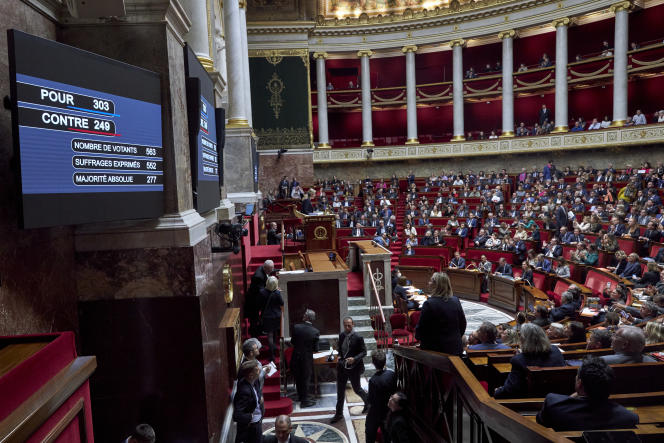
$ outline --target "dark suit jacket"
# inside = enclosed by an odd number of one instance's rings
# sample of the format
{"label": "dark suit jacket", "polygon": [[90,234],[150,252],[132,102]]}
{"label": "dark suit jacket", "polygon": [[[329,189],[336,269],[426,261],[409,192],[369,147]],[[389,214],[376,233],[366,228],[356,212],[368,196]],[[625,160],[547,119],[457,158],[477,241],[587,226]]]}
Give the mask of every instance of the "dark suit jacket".
{"label": "dark suit jacket", "polygon": [[284,304],[282,296],[279,290],[276,290],[273,292],[268,291],[265,287],[260,290],[260,301],[261,305],[260,308],[262,311],[262,317],[265,319],[277,319],[281,318],[281,308]]}
{"label": "dark suit jacket", "polygon": [[387,425],[389,440],[393,443],[408,443],[416,441],[412,437],[410,427],[402,411],[397,411],[389,414]]}
{"label": "dark suit jacket", "polygon": [[[539,112],[538,118],[539,124],[540,126],[544,124],[545,120],[547,120],[551,121],[551,118],[549,109],[545,109],[540,109]],[[550,174],[549,177],[550,179]]]}
{"label": "dark suit jacket", "polygon": [[307,198],[307,199],[302,200],[302,212],[305,214],[309,214],[313,212],[313,207],[310,199]]}
{"label": "dark suit jacket", "polygon": [[[356,332],[349,336],[345,332],[339,334],[338,348],[339,354],[339,366],[343,366],[343,360],[349,357],[353,357],[355,361],[350,369],[357,370],[361,373],[363,373],[365,369],[363,359],[367,354],[366,346],[363,337]],[[348,352],[342,356],[343,343],[349,337],[350,337]]]}
{"label": "dark suit jacket", "polygon": [[[294,433],[291,433],[289,443],[306,443],[309,441],[301,437],[295,436]],[[263,436],[263,438],[262,442],[265,443],[278,443],[278,441],[275,435],[271,435],[267,436]]]}
{"label": "dark suit jacket", "polygon": [[524,272],[523,271],[521,278],[523,281],[527,281],[530,283],[529,284],[534,286],[533,275],[533,274],[532,270],[528,270]]}
{"label": "dark suit jacket", "polygon": [[631,278],[632,275],[641,276],[641,271],[642,273],[641,267],[639,262],[635,262],[631,263],[628,262],[625,267],[623,271],[620,275],[620,277],[627,278]]}
{"label": "dark suit jacket", "polygon": [[464,258],[463,257],[459,257],[458,260],[455,256],[450,262],[450,264],[455,266],[455,267],[463,269],[464,268],[465,268],[466,263]]}
{"label": "dark suit jacket", "polygon": [[291,344],[294,346],[293,359],[298,358],[305,361],[307,358],[311,361],[314,352],[317,352],[320,333],[321,332],[310,323],[300,323],[295,325],[294,325],[291,337]]}
{"label": "dark suit jacket", "polygon": [[461,337],[466,328],[466,318],[458,298],[452,295],[447,301],[439,297],[432,297],[425,301],[422,307],[420,319],[416,327],[415,336],[421,343],[421,349],[426,350],[431,350],[454,355],[460,355],[463,350],[461,342]]}
{"label": "dark suit jacket", "polygon": [[[250,423],[253,412],[256,408],[256,397],[252,389],[252,385],[244,378],[238,381],[236,394],[233,400],[234,405],[233,420],[238,423],[246,425]],[[253,385],[260,403],[262,393],[258,378]],[[262,403],[260,405],[262,414],[264,414],[264,407]]]}
{"label": "dark suit jacket", "polygon": [[552,309],[551,312],[551,318],[553,322],[558,321],[566,317],[573,318],[575,315],[576,307],[574,303],[568,303]]}
{"label": "dark suit jacket", "polygon": [[500,273],[498,274],[512,276],[513,274],[512,268],[509,264],[505,263],[507,264],[501,266],[497,266],[497,267],[495,272]]}
{"label": "dark suit jacket", "polygon": [[495,398],[517,398],[527,394],[527,366],[533,366],[548,367],[565,366],[566,364],[563,356],[559,349],[555,346],[551,346],[551,352],[547,354],[527,355],[522,353],[518,354],[511,358],[512,369],[503,386],[497,389],[494,395]]}
{"label": "dark suit jacket", "polygon": [[387,404],[391,395],[395,393],[397,389],[395,372],[390,370],[383,370],[375,373],[369,380],[368,397],[367,401],[370,407],[367,417],[368,420],[370,415],[372,419],[377,419],[380,423],[385,419],[389,410]]}
{"label": "dark suit jacket", "polygon": [[564,395],[552,393],[546,396],[542,410],[538,413],[536,418],[538,423],[544,426],[552,428],[556,431],[633,428],[639,421],[639,416],[620,405],[610,400],[596,401],[594,402],[584,397],[574,398]]}

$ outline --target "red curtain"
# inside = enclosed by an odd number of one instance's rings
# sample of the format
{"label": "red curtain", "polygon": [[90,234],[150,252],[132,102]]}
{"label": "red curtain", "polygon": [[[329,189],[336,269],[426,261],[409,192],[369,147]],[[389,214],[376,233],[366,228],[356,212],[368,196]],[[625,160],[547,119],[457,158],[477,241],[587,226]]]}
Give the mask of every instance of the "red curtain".
{"label": "red curtain", "polygon": [[[397,142],[405,142],[407,133],[407,118],[406,109],[388,109],[390,110],[374,111],[372,114],[373,132],[375,145],[397,144]],[[392,140],[394,138],[399,140]]]}
{"label": "red curtain", "polygon": [[603,87],[599,86],[591,88],[571,90],[568,94],[568,115],[571,120],[575,120],[581,117],[589,124],[594,117],[601,121],[606,114],[611,118],[613,110],[613,88],[611,83]]}
{"label": "red curtain", "polygon": [[644,78],[628,82],[628,115],[634,114],[636,109],[640,109],[646,116],[648,123],[653,123],[653,113],[664,108],[664,77],[655,77],[651,78]]}
{"label": "red curtain", "polygon": [[328,112],[328,119],[329,135],[331,140],[335,140],[335,147],[354,146],[359,146],[362,138],[362,123],[361,112]]}
{"label": "red curtain", "polygon": [[418,118],[418,135],[420,143],[432,143],[448,141],[451,137],[453,126],[453,108],[452,104],[436,107],[418,108],[417,114]]}
{"label": "red curtain", "polygon": [[514,70],[517,70],[521,63],[530,66],[538,64],[541,58],[543,53],[547,53],[552,60],[555,58],[555,32],[549,32],[541,34],[522,38],[516,38],[513,42],[514,64]]}
{"label": "red curtain", "polygon": [[493,69],[498,61],[502,61],[502,43],[496,43],[465,48],[463,51],[463,56],[464,72],[472,66],[477,73],[484,73],[484,66],[488,63],[492,69]]}
{"label": "red curtain", "polygon": [[428,53],[416,53],[416,83],[420,84],[435,83],[439,82],[452,81],[452,51],[443,51]]}
{"label": "red curtain", "polygon": [[375,74],[375,83],[371,85],[374,87],[381,88],[395,86],[405,86],[406,82],[406,76],[405,55],[400,55],[402,56],[379,58],[374,58],[370,59],[370,70],[372,74],[372,80]]}
{"label": "red curtain", "polygon": [[629,30],[630,42],[636,42],[641,44],[654,40],[661,42],[664,38],[664,31],[661,26],[664,22],[664,5],[661,5],[636,11],[629,13]]}
{"label": "red curtain", "polygon": [[354,85],[358,84],[360,72],[360,58],[354,58],[352,59],[332,59],[326,60],[326,78],[329,83],[332,83],[335,90],[348,89],[348,82],[352,81]]}
{"label": "red curtain", "polygon": [[502,123],[502,100],[492,100],[474,103],[464,103],[464,125],[466,134],[471,131],[475,137],[479,131],[483,131],[487,137],[493,129],[498,134],[501,129]]}
{"label": "red curtain", "polygon": [[538,121],[538,115],[541,108],[542,104],[546,104],[550,111],[551,117],[553,120],[555,111],[554,107],[555,101],[555,94],[546,94],[544,95],[536,95],[532,96],[515,98],[514,105],[514,119],[517,126],[523,121],[527,127],[531,127],[534,123]]}

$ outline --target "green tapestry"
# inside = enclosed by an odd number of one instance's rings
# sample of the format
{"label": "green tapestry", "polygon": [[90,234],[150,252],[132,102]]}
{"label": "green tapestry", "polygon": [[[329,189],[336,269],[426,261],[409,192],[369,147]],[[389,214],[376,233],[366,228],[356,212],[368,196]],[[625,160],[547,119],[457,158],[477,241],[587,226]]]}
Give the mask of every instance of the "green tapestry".
{"label": "green tapestry", "polygon": [[258,138],[258,150],[288,148],[312,148],[311,106],[309,76],[309,52],[305,49],[290,49],[288,50],[251,50],[249,56],[253,128]]}

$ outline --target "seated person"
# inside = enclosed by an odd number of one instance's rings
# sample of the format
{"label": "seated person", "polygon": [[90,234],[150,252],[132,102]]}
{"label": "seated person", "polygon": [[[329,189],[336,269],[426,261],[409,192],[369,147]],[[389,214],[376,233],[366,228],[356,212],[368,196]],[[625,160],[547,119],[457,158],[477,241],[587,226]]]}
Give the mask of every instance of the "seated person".
{"label": "seated person", "polygon": [[550,340],[556,340],[565,338],[564,325],[556,322],[551,322],[546,332],[547,336]]}
{"label": "seated person", "polygon": [[570,292],[566,291],[561,296],[561,307],[556,307],[551,310],[551,321],[556,322],[561,320],[567,317],[570,318],[574,318],[576,311],[576,306],[573,300],[573,296]]}
{"label": "seated person", "polygon": [[506,276],[512,277],[513,275],[512,267],[507,263],[505,258],[500,256],[498,264],[495,271],[493,275]]}
{"label": "seated person", "polygon": [[627,263],[623,271],[618,277],[629,279],[635,277],[640,277],[642,272],[638,254],[634,253],[630,253],[627,258]]}
{"label": "seated person", "polygon": [[546,367],[565,366],[565,361],[561,352],[557,347],[552,346],[543,329],[535,324],[527,323],[522,326],[520,333],[521,341],[521,353],[514,356],[511,360],[512,369],[506,380],[504,385],[496,390],[494,396],[496,398],[512,398],[521,397],[527,395],[527,366],[533,366]]}
{"label": "seated person", "polygon": [[403,276],[398,277],[398,282],[393,291],[393,295],[402,299],[406,301],[408,310],[420,310],[419,303],[413,300],[410,300],[407,291],[405,287],[403,287],[407,285],[407,279]]}
{"label": "seated person", "polygon": [[586,334],[584,325],[579,322],[573,321],[567,323],[564,328],[564,332],[567,339],[567,343],[577,343],[586,342]]}
{"label": "seated person", "polygon": [[461,257],[461,256],[459,251],[455,251],[454,256],[454,258],[450,261],[449,266],[451,268],[455,268],[464,269],[466,264],[465,258]]}
{"label": "seated person", "polygon": [[647,355],[642,354],[645,344],[645,336],[642,329],[634,326],[624,326],[619,328],[613,336],[612,347],[614,354],[600,357],[609,364],[620,364],[650,362],[655,362],[655,359]]}
{"label": "seated person", "polygon": [[562,256],[563,252],[563,247],[558,244],[558,240],[554,236],[551,240],[549,244],[543,241],[543,252],[546,257],[558,257]]}
{"label": "seated person", "polygon": [[590,337],[588,338],[586,350],[598,349],[606,349],[611,347],[612,337],[612,333],[608,329],[602,328],[591,329]]}
{"label": "seated person", "polygon": [[407,244],[406,247],[404,254],[404,255],[409,256],[415,255],[415,251],[413,250],[411,245],[409,244]]}
{"label": "seated person", "polygon": [[546,259],[545,260],[544,254],[539,253],[536,257],[536,260],[533,267],[536,269],[538,269],[548,273],[549,272],[551,272],[552,264],[550,260]]}
{"label": "seated person", "polygon": [[531,322],[543,328],[549,326],[551,322],[550,322],[549,318],[550,314],[546,306],[544,305],[538,305],[535,309],[535,317]]}
{"label": "seated person", "polygon": [[637,309],[636,307],[628,306],[623,309],[623,310],[628,316],[624,319],[625,323],[634,325],[648,322],[654,320],[658,315],[658,308],[656,304],[650,301],[642,302],[641,307]]}
{"label": "seated person", "polygon": [[646,266],[647,271],[643,275],[641,278],[635,281],[635,288],[644,288],[650,286],[655,286],[659,282],[660,278],[660,271],[657,264],[653,261],[649,261]]}
{"label": "seated person", "polygon": [[483,248],[487,242],[488,238],[489,238],[484,228],[480,229],[478,234],[476,238],[474,240],[475,247]]}
{"label": "seated person", "polygon": [[485,321],[480,327],[477,332],[479,339],[481,343],[469,346],[468,345],[468,350],[483,350],[506,349],[510,349],[510,346],[501,343],[497,343],[496,340],[498,332],[496,327],[493,323]]}
{"label": "seated person", "polygon": [[541,425],[552,428],[557,431],[634,428],[639,421],[639,416],[609,399],[612,384],[615,378],[612,369],[607,363],[596,357],[589,357],[580,367],[576,378],[575,393],[570,396],[552,393],[546,396],[542,409],[537,415],[536,420]]}

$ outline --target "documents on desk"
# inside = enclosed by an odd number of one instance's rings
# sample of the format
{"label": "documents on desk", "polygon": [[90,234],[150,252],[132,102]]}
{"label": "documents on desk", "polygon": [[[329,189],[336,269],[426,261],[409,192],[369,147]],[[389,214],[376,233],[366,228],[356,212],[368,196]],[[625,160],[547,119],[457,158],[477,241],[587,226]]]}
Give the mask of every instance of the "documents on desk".
{"label": "documents on desk", "polygon": [[[314,360],[322,357],[326,357],[330,355],[330,352],[328,351],[325,351],[321,352],[315,353],[314,352],[313,357]],[[338,355],[338,351],[337,350],[333,350],[332,353],[332,355]]]}

